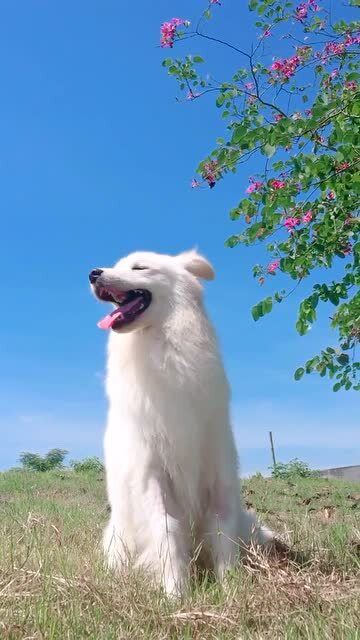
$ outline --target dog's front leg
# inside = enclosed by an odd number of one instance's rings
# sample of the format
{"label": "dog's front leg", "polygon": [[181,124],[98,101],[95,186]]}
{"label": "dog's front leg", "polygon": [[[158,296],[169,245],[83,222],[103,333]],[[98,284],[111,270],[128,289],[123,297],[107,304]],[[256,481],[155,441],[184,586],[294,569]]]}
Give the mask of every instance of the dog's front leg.
{"label": "dog's front leg", "polygon": [[177,505],[165,473],[161,476],[155,474],[149,476],[146,485],[145,493],[142,501],[144,525],[148,529],[147,544],[140,558],[140,563],[151,568],[167,594],[178,596],[183,592],[188,580],[190,557],[188,536]]}
{"label": "dog's front leg", "polygon": [[240,549],[238,536],[239,526],[239,521],[240,501],[238,493],[229,485],[217,483],[212,495],[206,519],[204,525],[204,542],[211,554],[215,573],[222,580],[226,572],[235,566],[239,556]]}

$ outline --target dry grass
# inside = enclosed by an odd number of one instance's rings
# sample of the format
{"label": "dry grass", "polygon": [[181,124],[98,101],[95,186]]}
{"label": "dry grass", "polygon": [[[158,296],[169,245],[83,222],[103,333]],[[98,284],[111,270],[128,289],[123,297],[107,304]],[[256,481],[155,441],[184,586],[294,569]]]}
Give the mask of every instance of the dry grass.
{"label": "dry grass", "polygon": [[90,638],[94,640],[161,640],[166,638],[231,640],[290,639],[360,639],[359,520],[360,486],[315,478],[289,482],[254,478],[246,484],[247,502],[292,545],[294,559],[279,557],[268,558],[253,549],[248,564],[241,566],[229,577],[225,589],[209,578],[194,585],[182,602],[169,601],[151,585],[147,575],[135,573],[114,577],[105,571],[97,548],[107,513],[103,482],[100,476],[75,474],[71,472],[38,474],[8,472],[0,476],[0,637],[6,639],[75,639]]}

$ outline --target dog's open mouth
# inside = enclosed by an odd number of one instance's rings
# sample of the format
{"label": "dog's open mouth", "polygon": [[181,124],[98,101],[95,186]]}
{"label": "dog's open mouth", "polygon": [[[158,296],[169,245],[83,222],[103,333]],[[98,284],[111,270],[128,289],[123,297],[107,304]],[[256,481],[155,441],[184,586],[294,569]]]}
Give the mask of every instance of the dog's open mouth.
{"label": "dog's open mouth", "polygon": [[98,322],[98,327],[102,329],[111,329],[115,330],[131,323],[145,311],[149,306],[151,302],[152,296],[148,290],[138,289],[126,291],[120,291],[113,288],[107,288],[98,285],[94,289],[96,295],[101,301],[111,302],[117,306],[117,308]]}

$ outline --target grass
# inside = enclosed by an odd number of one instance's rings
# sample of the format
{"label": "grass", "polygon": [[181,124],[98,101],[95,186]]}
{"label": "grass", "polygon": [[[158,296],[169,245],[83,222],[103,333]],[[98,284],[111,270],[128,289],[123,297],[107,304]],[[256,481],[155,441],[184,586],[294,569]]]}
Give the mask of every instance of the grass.
{"label": "grass", "polygon": [[104,570],[99,544],[103,527],[108,516],[103,478],[95,474],[77,474],[68,471],[43,473],[11,472],[0,474],[0,639],[116,640],[211,639],[218,640],[337,639],[360,640],[360,556],[359,521],[360,485],[323,479],[275,480],[254,477],[245,484],[246,498],[264,520],[282,534],[301,559],[269,558],[253,549],[250,563],[241,566],[229,577],[225,588],[210,579],[192,586],[191,592],[180,602],[167,600],[160,591],[152,587],[148,576],[141,573],[115,576]]}

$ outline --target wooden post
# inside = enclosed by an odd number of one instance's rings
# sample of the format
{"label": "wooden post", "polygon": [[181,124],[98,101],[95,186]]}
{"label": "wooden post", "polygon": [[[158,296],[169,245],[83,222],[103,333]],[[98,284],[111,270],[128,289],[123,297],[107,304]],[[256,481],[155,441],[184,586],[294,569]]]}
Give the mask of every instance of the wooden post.
{"label": "wooden post", "polygon": [[273,462],[273,466],[276,467],[276,462],[274,446],[272,433],[273,432],[269,431],[270,442],[272,455]]}

